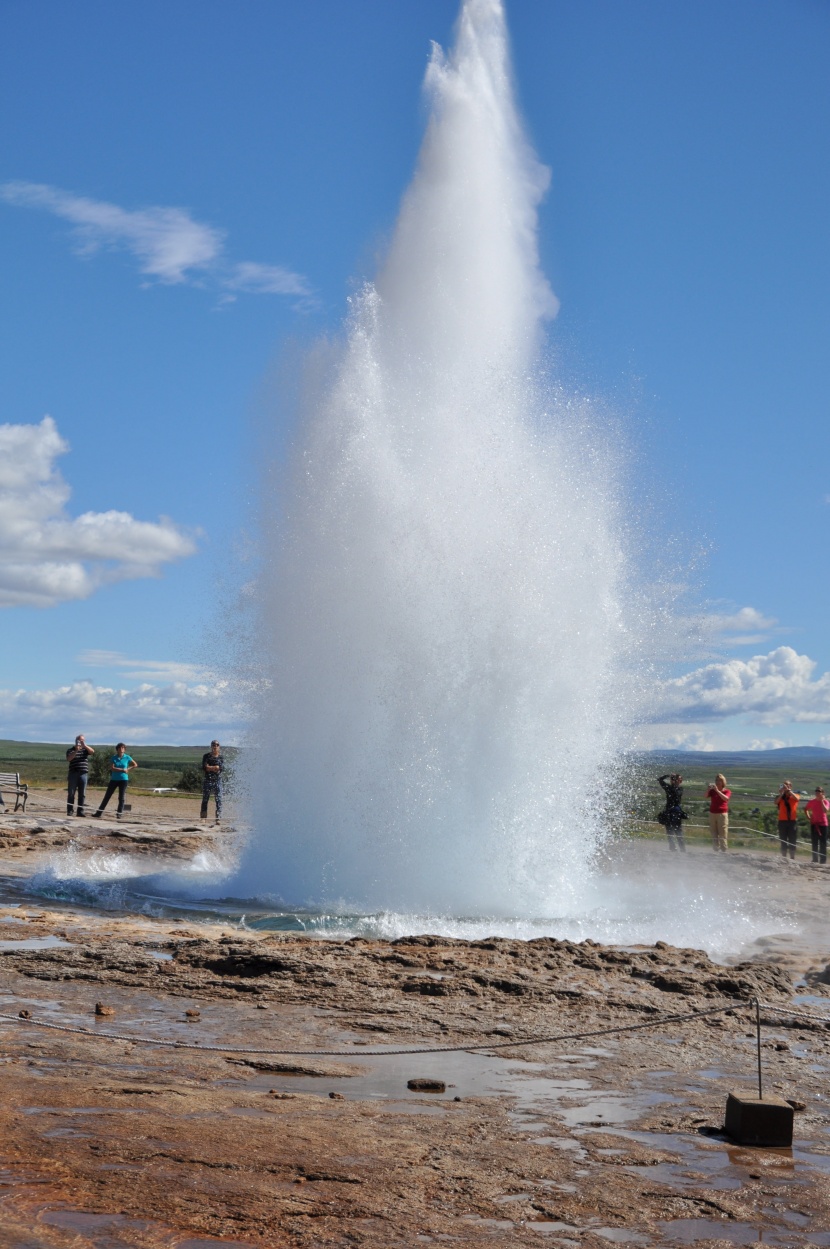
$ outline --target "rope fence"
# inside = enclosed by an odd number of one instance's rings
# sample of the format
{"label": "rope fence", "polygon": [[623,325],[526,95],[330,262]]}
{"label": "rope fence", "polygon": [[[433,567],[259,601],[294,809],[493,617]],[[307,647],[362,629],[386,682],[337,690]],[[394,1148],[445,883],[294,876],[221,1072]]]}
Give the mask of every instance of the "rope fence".
{"label": "rope fence", "polygon": [[[201,825],[195,815],[190,821],[183,815],[176,816],[155,812],[127,816],[118,823],[122,827],[149,822],[166,831],[205,831],[209,824]],[[17,813],[18,819],[24,818],[28,821],[32,813],[37,812],[61,826],[71,823],[73,827],[77,827],[70,817],[64,817],[61,812],[63,802],[40,803],[30,795],[28,807],[24,817],[22,812]],[[729,832],[743,832],[790,846],[790,842],[785,842],[776,834],[767,833],[751,827],[729,823]],[[708,825],[693,824],[685,820],[680,831],[684,832],[693,829],[702,833],[710,833]],[[665,832],[665,827],[656,820],[643,818],[632,821],[637,826],[646,826],[658,828]],[[153,797],[149,791],[140,797]],[[110,817],[108,823],[115,824],[114,817]],[[180,796],[188,797],[184,790]],[[7,809],[7,815],[15,814]],[[231,826],[230,822],[226,827],[226,832]]]}
{"label": "rope fence", "polygon": [[[730,823],[729,828],[729,833],[736,832],[744,832],[754,836],[770,839],[781,845],[789,847],[793,844],[775,834],[771,834],[747,826],[737,825]],[[710,832],[708,825],[692,824],[684,821],[678,830],[682,834],[689,829],[699,830],[706,833]],[[634,822],[638,825],[647,825],[660,828],[665,832],[667,828],[656,820],[641,819]]]}
{"label": "rope fence", "polygon": [[753,1009],[760,1028],[760,1009],[776,1014],[812,1020],[830,1028],[830,1017],[776,1006],[758,999],[734,999],[701,1011],[666,1015],[649,1021],[589,1030],[469,1044],[381,1049],[362,1049],[358,1056],[353,1049],[308,1049],[237,1047],[213,1045],[108,1032],[76,1025],[60,1024],[27,1015],[0,1013],[0,1021],[98,1039],[157,1047],[253,1056],[312,1057],[334,1057],[350,1059],[357,1057],[390,1057],[461,1052],[479,1052],[551,1044],[566,1041],[596,1039],[641,1031],[739,1011]]}

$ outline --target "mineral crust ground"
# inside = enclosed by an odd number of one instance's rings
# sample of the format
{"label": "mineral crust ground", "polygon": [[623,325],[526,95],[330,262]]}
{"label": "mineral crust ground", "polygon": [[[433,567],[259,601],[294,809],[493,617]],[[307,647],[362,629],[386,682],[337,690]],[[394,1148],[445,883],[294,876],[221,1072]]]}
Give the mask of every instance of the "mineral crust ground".
{"label": "mineral crust ground", "polygon": [[[466,941],[427,935],[395,940],[338,940],[139,916],[42,901],[25,891],[25,879],[71,840],[77,853],[124,853],[182,860],[227,833],[156,822],[92,825],[6,816],[0,831],[5,904],[0,905],[0,1012],[18,1019],[0,1023],[0,1245],[16,1249],[204,1248],[210,1245],[289,1247],[491,1246],[730,1245],[830,1246],[830,1032],[822,1024],[764,1015],[763,1060],[769,1093],[796,1103],[794,1149],[739,1149],[721,1131],[728,1091],[753,1086],[756,1041],[750,1009],[651,1030],[548,1045],[495,1046],[547,1034],[605,1029],[708,1008],[727,999],[799,1006],[830,1018],[829,950],[791,933],[769,938],[731,965],[717,964],[699,950],[657,946],[620,948],[550,939]],[[722,862],[702,857],[697,868],[773,882],[819,931],[827,895],[827,871],[743,853]],[[485,1050],[391,1057],[368,1055],[366,1049],[483,1046]],[[97,1036],[48,1031],[18,1017],[21,1010],[36,1019],[93,1029]],[[159,1048],[103,1037],[104,1032],[185,1043],[193,1048]],[[408,1089],[410,1080],[444,1083],[443,1093]],[[292,1056],[284,1050],[338,1050],[337,1056]],[[232,1053],[247,1046],[270,1054]]]}

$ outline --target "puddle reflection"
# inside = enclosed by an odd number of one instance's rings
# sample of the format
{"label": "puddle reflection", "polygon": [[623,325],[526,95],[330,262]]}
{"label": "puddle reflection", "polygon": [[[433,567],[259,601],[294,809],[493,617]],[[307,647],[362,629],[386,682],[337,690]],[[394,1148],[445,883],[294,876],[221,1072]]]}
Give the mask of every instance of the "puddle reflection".
{"label": "puddle reflection", "polygon": [[[741,1221],[695,1218],[661,1221],[659,1227],[672,1245],[696,1245],[701,1242],[718,1241],[738,1245],[753,1245],[760,1244],[792,1249],[792,1230],[763,1228]],[[810,1231],[809,1245],[821,1247],[830,1246],[830,1233]]]}

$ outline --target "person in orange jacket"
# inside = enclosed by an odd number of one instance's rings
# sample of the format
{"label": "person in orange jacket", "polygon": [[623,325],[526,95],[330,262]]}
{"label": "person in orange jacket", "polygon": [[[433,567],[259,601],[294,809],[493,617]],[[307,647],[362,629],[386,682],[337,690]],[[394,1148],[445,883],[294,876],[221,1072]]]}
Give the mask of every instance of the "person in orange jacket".
{"label": "person in orange jacket", "polygon": [[799,802],[799,795],[793,791],[791,781],[787,780],[780,787],[776,800],[778,811],[778,827],[781,855],[786,859],[789,852],[789,857],[794,860],[796,856],[797,836],[797,813]]}

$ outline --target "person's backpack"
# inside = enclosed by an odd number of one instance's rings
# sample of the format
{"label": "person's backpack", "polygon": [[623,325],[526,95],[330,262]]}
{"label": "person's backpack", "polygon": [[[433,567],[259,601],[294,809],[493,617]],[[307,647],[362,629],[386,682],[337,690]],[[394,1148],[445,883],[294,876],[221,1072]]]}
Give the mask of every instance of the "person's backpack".
{"label": "person's backpack", "polygon": [[[656,815],[657,822],[663,826],[668,826],[670,810],[668,805]],[[677,813],[681,822],[689,818],[687,813],[681,807],[671,807],[672,814]]]}

